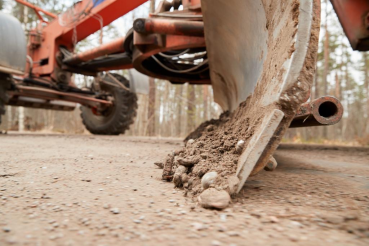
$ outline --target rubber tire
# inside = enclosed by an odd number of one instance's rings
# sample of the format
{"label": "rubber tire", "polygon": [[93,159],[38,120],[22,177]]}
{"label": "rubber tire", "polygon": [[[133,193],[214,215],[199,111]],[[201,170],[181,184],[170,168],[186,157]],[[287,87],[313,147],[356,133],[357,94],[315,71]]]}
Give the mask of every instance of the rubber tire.
{"label": "rubber tire", "polygon": [[[93,134],[98,135],[115,135],[124,134],[125,131],[129,129],[130,125],[134,122],[134,119],[137,115],[136,111],[138,106],[137,101],[137,95],[134,93],[121,88],[101,83],[101,90],[108,92],[113,96],[114,100],[114,105],[107,116],[99,116],[94,114],[90,108],[81,105],[81,115],[83,123],[88,131]],[[129,88],[129,81],[124,77],[118,74],[111,73],[116,79]],[[104,80],[111,83],[115,83],[112,79],[107,76]]]}
{"label": "rubber tire", "polygon": [[6,113],[5,106],[9,99],[8,95],[7,94],[7,90],[9,89],[10,83],[10,75],[0,73],[0,125],[1,123],[1,116],[5,114]]}

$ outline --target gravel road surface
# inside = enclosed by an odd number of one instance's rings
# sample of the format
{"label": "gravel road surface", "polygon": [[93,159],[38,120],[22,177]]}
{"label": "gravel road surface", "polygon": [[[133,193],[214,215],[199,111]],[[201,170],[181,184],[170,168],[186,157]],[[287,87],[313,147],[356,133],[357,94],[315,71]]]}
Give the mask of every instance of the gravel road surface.
{"label": "gravel road surface", "polygon": [[173,184],[161,181],[162,170],[157,168],[153,163],[164,159],[166,155],[182,145],[181,140],[120,137],[75,136],[30,134],[0,135],[0,245],[200,245],[369,245],[369,151],[319,150],[291,149],[287,148],[279,149],[275,155],[279,165],[275,172],[263,172],[249,179],[241,193],[234,198],[230,207],[222,211],[202,209],[192,197],[185,197],[182,190],[174,189]]}

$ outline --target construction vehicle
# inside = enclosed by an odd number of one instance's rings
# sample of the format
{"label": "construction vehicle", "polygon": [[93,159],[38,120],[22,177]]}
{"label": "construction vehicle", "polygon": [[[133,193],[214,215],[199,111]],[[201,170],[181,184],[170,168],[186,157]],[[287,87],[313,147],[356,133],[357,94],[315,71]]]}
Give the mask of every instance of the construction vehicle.
{"label": "construction vehicle", "polygon": [[[247,99],[245,114],[250,122],[256,124],[253,135],[240,157],[237,174],[243,184],[250,172],[266,165],[288,128],[333,124],[339,121],[343,111],[339,101],[330,97],[323,97],[307,104],[315,71],[320,23],[320,0],[184,0],[162,1],[149,17],[135,20],[132,28],[125,36],[82,53],[74,53],[76,44],[93,33],[146,2],[146,0],[83,0],[76,3],[66,12],[58,16],[22,0],[15,0],[35,10],[40,19],[38,27],[28,32],[28,45],[20,23],[13,17],[0,13],[0,114],[4,114],[4,105],[9,105],[60,110],[74,110],[75,103],[82,104],[82,119],[87,129],[94,134],[119,134],[124,132],[133,121],[138,103],[134,90],[134,85],[121,75],[108,73],[109,70],[134,69],[151,77],[167,80],[176,84],[211,84],[214,91],[214,100],[225,110],[233,111]],[[333,5],[353,48],[362,51],[369,50],[369,0],[331,0]],[[72,74],[79,74],[96,77],[90,88],[79,89],[71,81]]]}

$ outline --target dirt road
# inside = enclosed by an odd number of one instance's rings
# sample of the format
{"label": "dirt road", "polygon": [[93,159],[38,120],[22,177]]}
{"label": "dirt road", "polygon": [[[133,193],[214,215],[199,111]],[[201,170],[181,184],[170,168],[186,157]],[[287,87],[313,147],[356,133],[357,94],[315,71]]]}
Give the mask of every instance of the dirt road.
{"label": "dirt road", "polygon": [[182,191],[173,188],[173,183],[164,182],[160,180],[162,170],[156,168],[152,163],[163,159],[167,153],[178,148],[182,143],[177,140],[161,140],[137,138],[51,135],[0,135],[0,245],[188,245],[369,245],[369,155],[364,152],[287,150],[279,150],[276,155],[279,165],[275,172],[263,172],[250,179],[228,209],[219,211],[201,209],[190,197],[184,197]]}

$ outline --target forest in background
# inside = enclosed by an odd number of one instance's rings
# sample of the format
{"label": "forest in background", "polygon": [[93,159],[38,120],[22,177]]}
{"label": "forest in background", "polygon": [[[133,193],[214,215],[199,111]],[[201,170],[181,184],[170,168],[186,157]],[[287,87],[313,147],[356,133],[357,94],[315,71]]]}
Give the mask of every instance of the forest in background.
{"label": "forest in background", "polygon": [[[345,110],[344,116],[340,123],[334,126],[309,128],[291,129],[287,132],[284,141],[336,144],[369,145],[369,57],[368,52],[360,53],[352,50],[330,3],[324,0],[322,4],[322,18],[317,68],[311,93],[311,99],[326,95],[336,96],[342,103]],[[211,86],[205,85],[173,85],[166,81],[155,79],[149,79],[150,90],[148,95],[138,95],[138,102],[139,106],[135,122],[125,135],[171,137],[184,137],[204,121],[218,117],[221,112],[220,108],[213,100],[213,94]],[[8,106],[6,115],[3,119],[2,130],[14,130],[56,132],[74,134],[87,133],[82,124],[79,114],[79,108],[72,112],[62,112],[36,109],[12,107]],[[94,34],[78,44],[77,51],[81,51],[98,46],[100,41],[107,42],[117,37],[125,35],[135,18],[148,16],[150,6],[148,2]],[[20,20],[26,31],[36,27],[37,17],[33,11],[11,0],[0,0],[0,10],[13,15]],[[28,0],[30,2],[57,14],[61,13],[73,4],[72,0],[65,1],[47,0]],[[77,75],[73,78],[78,85],[84,85],[90,78]],[[124,75],[127,71],[114,71]]]}

